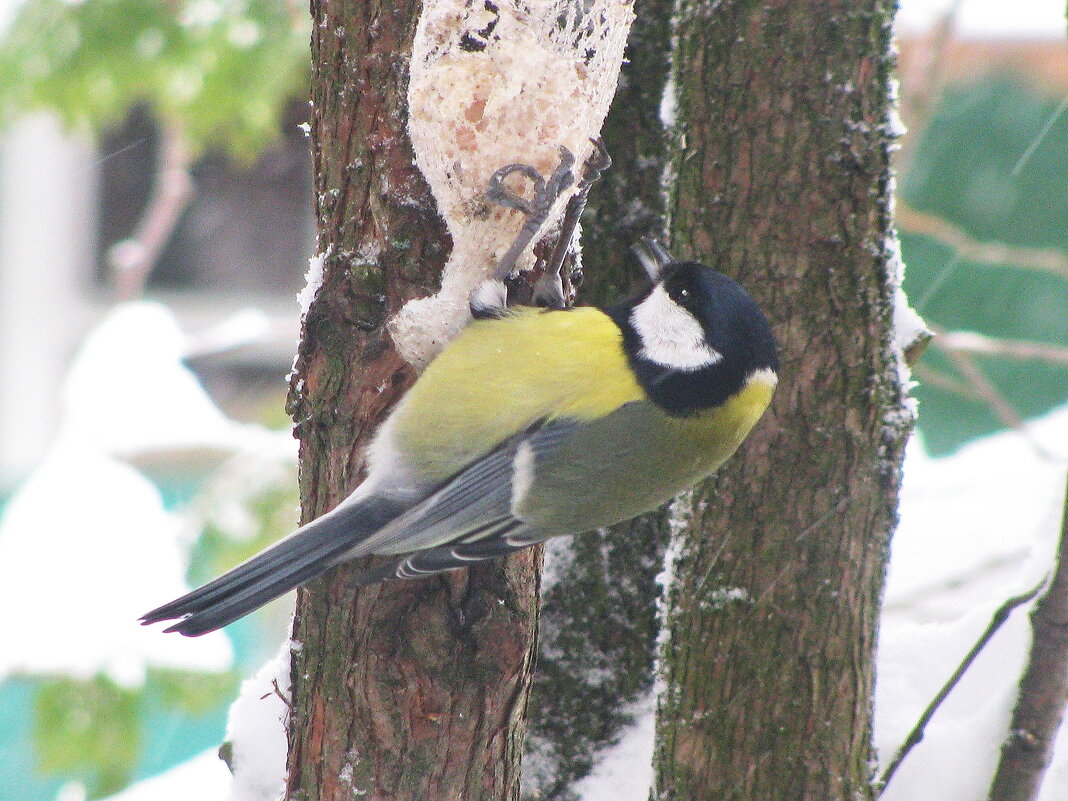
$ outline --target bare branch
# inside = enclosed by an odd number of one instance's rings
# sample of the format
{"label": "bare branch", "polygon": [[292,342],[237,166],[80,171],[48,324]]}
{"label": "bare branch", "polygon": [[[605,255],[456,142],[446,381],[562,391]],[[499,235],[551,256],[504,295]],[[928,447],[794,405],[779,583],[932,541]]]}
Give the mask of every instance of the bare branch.
{"label": "bare branch", "polygon": [[942,372],[932,368],[921,361],[912,367],[913,374],[923,383],[941,388],[971,400],[981,401],[982,399],[972,386]]}
{"label": "bare branch", "polygon": [[1051,583],[1031,614],[1033,637],[1028,663],[1019,686],[1019,694],[1010,725],[1009,735],[1002,747],[1001,758],[990,789],[989,801],[1032,801],[1037,798],[1044,774],[1051,758],[1054,744],[1068,698],[1068,491],[1067,489],[1055,571]]}
{"label": "bare branch", "polygon": [[877,782],[875,788],[877,798],[882,795],[891,779],[914,746],[921,742],[924,736],[926,727],[938,709],[958,683],[990,640],[1006,621],[1013,610],[1033,599],[1045,585],[1043,581],[1027,592],[1013,597],[1004,602],[993,614],[990,623],[953,673],[921,715],[917,723],[898,750]]}
{"label": "bare branch", "polygon": [[173,232],[182,213],[195,193],[189,173],[189,155],[183,134],[173,123],[161,125],[161,141],[158,150],[154,185],[152,195],[132,236],[113,245],[107,254],[118,301],[125,301],[139,297],[143,292],[148,275]]}
{"label": "bare branch", "polygon": [[900,229],[908,232],[927,236],[950,248],[963,259],[986,264],[1015,267],[1049,273],[1068,278],[1068,255],[1055,248],[1033,248],[1019,247],[999,242],[979,242],[955,225],[934,214],[917,210],[899,199],[896,208],[896,222]]}
{"label": "bare branch", "polygon": [[941,335],[939,343],[943,348],[963,353],[983,354],[1044,361],[1049,363],[1068,365],[1068,348],[1044,343],[990,337],[972,332],[948,332]]}
{"label": "bare branch", "polygon": [[935,344],[945,352],[968,381],[979,397],[986,402],[996,417],[1007,427],[1020,431],[1024,430],[1024,421],[1012,405],[1006,400],[969,355],[961,351],[944,347],[940,340],[946,333],[939,330],[936,334]]}

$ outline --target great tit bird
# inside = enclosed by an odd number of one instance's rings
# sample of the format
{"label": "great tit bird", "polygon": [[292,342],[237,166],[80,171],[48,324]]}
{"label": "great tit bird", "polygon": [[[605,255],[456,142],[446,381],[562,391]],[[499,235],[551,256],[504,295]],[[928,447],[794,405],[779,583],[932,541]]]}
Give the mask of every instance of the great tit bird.
{"label": "great tit bird", "polygon": [[[370,446],[366,480],[337,507],[214,581],[143,616],[144,624],[179,619],[168,630],[194,637],[219,629],[343,561],[373,554],[390,558],[355,578],[361,586],[391,578],[417,578],[497,557],[556,536],[578,534],[622,521],[657,507],[714,472],[738,447],[769,405],[777,379],[776,345],[767,320],[751,297],[733,280],[699,263],[675,261],[662,247],[648,241],[640,255],[653,280],[646,292],[604,309],[581,307],[568,310],[487,307],[484,291],[472,293],[473,320],[431,363],[378,430]],[[566,178],[539,184],[539,194],[559,192]]]}

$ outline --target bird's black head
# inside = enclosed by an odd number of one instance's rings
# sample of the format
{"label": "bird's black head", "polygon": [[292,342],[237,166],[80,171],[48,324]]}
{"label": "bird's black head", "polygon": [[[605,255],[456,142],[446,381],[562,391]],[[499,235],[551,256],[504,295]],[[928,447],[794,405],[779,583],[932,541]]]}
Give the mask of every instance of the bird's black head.
{"label": "bird's black head", "polygon": [[778,370],[776,344],[766,318],[751,297],[734,280],[696,262],[672,262],[664,265],[652,287],[640,297],[625,302],[607,311],[623,331],[624,346],[640,384],[652,400],[673,415],[686,415],[719,405],[741,390],[754,376],[770,381]]}

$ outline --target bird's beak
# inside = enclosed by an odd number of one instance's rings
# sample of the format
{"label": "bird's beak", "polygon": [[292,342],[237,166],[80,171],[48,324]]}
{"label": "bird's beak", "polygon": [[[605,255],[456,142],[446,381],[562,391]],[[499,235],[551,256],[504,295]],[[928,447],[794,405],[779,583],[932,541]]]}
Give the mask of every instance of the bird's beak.
{"label": "bird's beak", "polygon": [[632,251],[649,277],[651,282],[656,283],[665,269],[676,262],[670,253],[657,241],[650,237],[643,237],[640,241],[631,246]]}

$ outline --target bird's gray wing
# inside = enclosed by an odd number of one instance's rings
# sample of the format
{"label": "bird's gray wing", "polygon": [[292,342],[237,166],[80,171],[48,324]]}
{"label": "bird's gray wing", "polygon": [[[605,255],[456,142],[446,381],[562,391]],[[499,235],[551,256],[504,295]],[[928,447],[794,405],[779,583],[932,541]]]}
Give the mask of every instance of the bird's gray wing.
{"label": "bird's gray wing", "polygon": [[358,545],[360,554],[391,555],[401,557],[358,576],[357,583],[368,584],[389,577],[408,577],[447,570],[502,555],[543,539],[514,513],[513,498],[524,491],[524,482],[532,479],[534,465],[580,425],[572,420],[541,421],[506,441],[502,446],[468,466],[423,501],[402,514]]}

